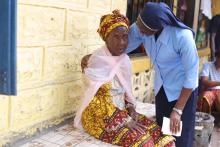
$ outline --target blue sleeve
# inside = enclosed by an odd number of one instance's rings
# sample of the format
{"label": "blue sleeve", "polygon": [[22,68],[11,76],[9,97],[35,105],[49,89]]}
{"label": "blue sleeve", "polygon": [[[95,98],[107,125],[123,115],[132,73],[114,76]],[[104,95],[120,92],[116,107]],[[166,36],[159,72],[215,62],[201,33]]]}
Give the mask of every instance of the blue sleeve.
{"label": "blue sleeve", "polygon": [[139,30],[136,24],[137,23],[133,23],[130,28],[129,33],[128,39],[129,43],[128,41],[128,46],[126,50],[126,53],[129,53],[135,50],[142,42],[142,37],[141,37],[142,35]]}
{"label": "blue sleeve", "polygon": [[181,31],[180,37],[178,42],[179,50],[180,55],[183,66],[185,73],[185,79],[183,85],[183,87],[191,89],[194,89],[198,87],[199,66],[199,58],[197,50],[193,36],[192,32],[189,30],[184,29],[184,30]]}

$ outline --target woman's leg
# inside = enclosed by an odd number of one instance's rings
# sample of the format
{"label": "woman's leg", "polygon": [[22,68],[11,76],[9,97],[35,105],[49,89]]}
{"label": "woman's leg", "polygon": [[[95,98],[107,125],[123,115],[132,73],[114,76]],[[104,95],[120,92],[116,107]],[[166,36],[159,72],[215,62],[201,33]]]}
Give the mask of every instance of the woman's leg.
{"label": "woman's leg", "polygon": [[196,107],[198,95],[198,93],[197,89],[193,91],[186,104],[184,108],[183,113],[181,117],[183,124],[182,130],[181,137],[177,137],[176,140],[176,146],[179,147],[192,147],[193,145],[194,134],[195,120]]}
{"label": "woman's leg", "polygon": [[173,108],[176,102],[176,101],[169,103],[163,87],[161,87],[161,88],[157,95],[156,96],[155,104],[156,108],[156,121],[159,126],[162,127],[163,117],[167,117],[169,118]]}

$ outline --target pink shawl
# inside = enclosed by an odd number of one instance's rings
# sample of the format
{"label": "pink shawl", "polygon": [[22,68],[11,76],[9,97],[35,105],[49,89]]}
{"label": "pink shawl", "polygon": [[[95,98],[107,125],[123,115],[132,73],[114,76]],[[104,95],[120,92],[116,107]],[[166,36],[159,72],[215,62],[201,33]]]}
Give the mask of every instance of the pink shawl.
{"label": "pink shawl", "polygon": [[94,52],[90,58],[88,64],[88,68],[85,69],[85,75],[88,79],[89,83],[87,87],[84,92],[82,104],[78,111],[77,112],[74,121],[74,126],[77,128],[82,129],[81,118],[82,113],[87,106],[88,106],[92,99],[95,95],[99,88],[104,84],[111,81],[115,77],[113,76],[117,76],[121,84],[125,90],[126,92],[126,100],[131,103],[135,105],[135,100],[132,94],[131,79],[132,74],[131,69],[131,65],[129,57],[125,54],[123,54],[119,56],[112,56],[106,46],[104,46]]}

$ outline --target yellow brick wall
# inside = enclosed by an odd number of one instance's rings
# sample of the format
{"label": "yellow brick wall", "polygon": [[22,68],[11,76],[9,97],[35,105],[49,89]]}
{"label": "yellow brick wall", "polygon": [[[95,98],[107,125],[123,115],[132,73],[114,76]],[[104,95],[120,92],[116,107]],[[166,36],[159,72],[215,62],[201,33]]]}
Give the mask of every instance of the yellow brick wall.
{"label": "yellow brick wall", "polygon": [[80,61],[82,56],[91,52],[99,46],[103,44],[96,31],[98,27],[100,16],[111,11],[116,8],[121,10],[122,14],[126,12],[127,0],[18,0],[18,21],[17,25],[18,29],[17,36],[17,58],[18,66],[17,70],[18,80],[18,95],[13,97],[4,96],[0,96],[0,146],[4,143],[11,137],[22,134],[23,136],[33,134],[38,130],[56,124],[73,115],[78,106],[79,101],[79,97],[82,92],[81,82]]}

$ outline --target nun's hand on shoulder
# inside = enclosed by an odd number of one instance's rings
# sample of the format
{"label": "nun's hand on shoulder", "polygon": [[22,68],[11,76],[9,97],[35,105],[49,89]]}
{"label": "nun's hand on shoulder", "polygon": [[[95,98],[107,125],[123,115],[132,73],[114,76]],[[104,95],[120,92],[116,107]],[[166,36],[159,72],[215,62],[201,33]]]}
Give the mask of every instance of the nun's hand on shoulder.
{"label": "nun's hand on shoulder", "polygon": [[88,61],[90,57],[92,54],[87,54],[89,55],[86,55],[82,58],[81,63],[81,69],[84,74],[84,69],[87,67],[88,63]]}

